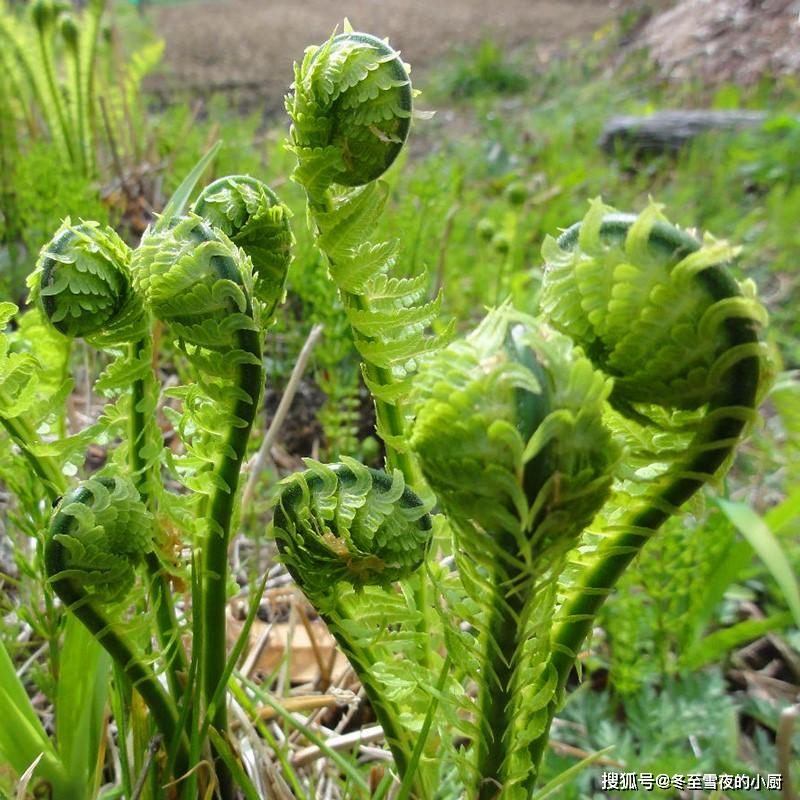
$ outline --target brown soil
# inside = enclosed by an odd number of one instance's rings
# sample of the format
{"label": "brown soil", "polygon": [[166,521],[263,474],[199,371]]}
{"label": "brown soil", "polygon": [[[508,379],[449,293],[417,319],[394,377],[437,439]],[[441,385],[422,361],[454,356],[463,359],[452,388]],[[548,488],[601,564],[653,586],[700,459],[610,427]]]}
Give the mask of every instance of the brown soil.
{"label": "brown soil", "polygon": [[505,0],[501,3],[490,3],[485,0],[406,0],[400,4],[376,0],[349,0],[345,3],[317,0],[219,0],[215,2],[183,4],[154,10],[156,31],[166,40],[165,68],[150,88],[169,94],[176,91],[244,90],[263,96],[272,111],[279,105],[291,79],[292,62],[301,59],[305,46],[325,40],[346,15],[355,28],[390,37],[392,45],[401,50],[405,59],[419,69],[436,62],[452,47],[475,43],[488,34],[510,46],[532,41],[550,46],[575,37],[586,37],[615,17],[621,3],[602,0]]}

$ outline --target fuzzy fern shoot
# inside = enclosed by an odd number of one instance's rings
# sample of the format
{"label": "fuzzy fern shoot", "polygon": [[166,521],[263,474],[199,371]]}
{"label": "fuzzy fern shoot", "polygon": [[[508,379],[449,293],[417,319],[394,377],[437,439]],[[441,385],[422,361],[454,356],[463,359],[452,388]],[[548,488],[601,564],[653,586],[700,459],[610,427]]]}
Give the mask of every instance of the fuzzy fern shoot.
{"label": "fuzzy fern shoot", "polygon": [[579,536],[609,495],[618,450],[603,420],[603,408],[613,385],[564,337],[531,318],[505,307],[490,313],[472,334],[442,350],[421,373],[418,390],[421,400],[411,441],[425,476],[438,497],[451,524],[460,579],[477,610],[466,618],[479,637],[456,628],[449,639],[459,656],[456,660],[480,689],[475,708],[468,701],[465,718],[474,717],[475,758],[465,771],[469,797],[494,798],[501,786],[503,798],[528,798],[538,770],[529,746],[548,724],[546,706],[556,678],[548,664],[550,627],[556,607],[558,579]]}
{"label": "fuzzy fern shoot", "polygon": [[255,295],[265,304],[265,317],[269,319],[283,295],[286,278],[290,263],[293,239],[289,223],[289,211],[265,183],[249,176],[227,176],[213,182],[203,189],[192,207],[193,211],[227,236],[250,257],[253,265]]}
{"label": "fuzzy fern shoot", "polygon": [[67,219],[48,245],[43,248],[35,270],[28,278],[31,301],[38,301],[51,324],[60,332],[71,338],[80,337],[92,338],[101,346],[132,341],[144,335],[148,323],[140,298],[133,289],[130,268],[131,251],[112,229],[94,222],[84,222],[74,225]]}
{"label": "fuzzy fern shoot", "polygon": [[377,179],[393,164],[405,141],[411,119],[413,93],[406,65],[386,42],[349,30],[318,47],[308,48],[301,64],[295,66],[295,82],[285,104],[292,120],[289,148],[298,159],[293,178],[307,193],[309,217],[319,249],[324,253],[347,314],[356,347],[363,360],[364,381],[376,400],[377,431],[386,444],[388,467],[400,469],[410,486],[418,480],[411,457],[405,450],[406,411],[404,406],[419,359],[441,346],[450,330],[434,337],[427,332],[439,313],[441,297],[428,302],[426,274],[406,278],[391,275],[397,259],[397,242],[372,239],[388,197],[388,187]]}
{"label": "fuzzy fern shoot", "polygon": [[289,477],[282,483],[275,509],[274,532],[284,563],[309,596],[321,599],[341,580],[358,588],[368,585],[386,586],[410,574],[422,564],[431,537],[431,525],[425,504],[406,486],[398,470],[391,477],[383,472],[368,468],[349,458],[344,458],[341,464],[325,465],[310,461],[308,470]]}

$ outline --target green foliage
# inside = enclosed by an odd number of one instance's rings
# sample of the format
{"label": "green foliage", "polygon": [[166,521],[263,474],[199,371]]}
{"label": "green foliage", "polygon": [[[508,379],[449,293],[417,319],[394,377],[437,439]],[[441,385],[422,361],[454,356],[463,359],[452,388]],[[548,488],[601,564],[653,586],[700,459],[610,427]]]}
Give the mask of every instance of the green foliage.
{"label": "green foliage", "polygon": [[[687,156],[635,170],[624,158],[608,164],[593,143],[608,108],[638,109],[647,84],[594,79],[590,57],[556,64],[537,83],[535,101],[496,108],[483,91],[506,91],[504,73],[517,71],[499,48],[482,46],[465,82],[474,105],[461,107],[469,134],[458,138],[431,124],[432,153],[379,181],[406,139],[413,95],[405,66],[384,41],[349,31],[307,51],[286,104],[293,118],[289,155],[271,145],[251,147],[259,119],[235,119],[217,103],[198,121],[185,108],[164,113],[158,147],[177,154],[165,187],[190,174],[132,257],[102,225],[71,224],[42,255],[38,276],[44,308],[20,316],[0,348],[0,476],[19,497],[8,518],[17,538],[34,543],[51,516],[45,502],[66,493],[51,524],[87,527],[88,546],[50,537],[66,562],[50,577],[65,607],[25,610],[58,672],[59,619],[76,619],[115,662],[114,721],[122,747],[119,786],[129,793],[153,732],[161,731],[163,752],[151,764],[148,790],[157,798],[171,774],[185,797],[205,796],[216,780],[223,798],[259,791],[249,760],[239,761],[225,714],[228,690],[253,720],[268,706],[297,734],[320,746],[343,796],[370,796],[363,766],[335,750],[269,693],[234,670],[244,639],[226,659],[225,634],[229,539],[240,515],[237,487],[263,385],[262,335],[275,314],[265,352],[267,369],[279,383],[310,324],[324,322],[326,335],[316,352],[316,381],[328,394],[329,466],[313,462],[276,488],[274,530],[282,560],[319,610],[361,680],[409,797],[529,797],[539,782],[567,798],[597,791],[597,766],[552,776],[569,763],[544,752],[556,713],[583,725],[556,734],[588,752],[616,744],[610,756],[634,770],[686,772],[740,767],[736,704],[725,693],[718,668],[691,675],[755,636],[787,628],[798,501],[780,470],[768,478],[769,502],[790,489],[784,504],[751,519],[772,570],[751,566],[751,549],[716,510],[693,505],[689,526],[676,513],[701,484],[722,478],[763,390],[765,356],[756,334],[764,315],[741,266],[768,280],[788,262],[795,205],[791,141],[777,129],[731,138],[723,148],[699,140]],[[91,796],[103,765],[96,760],[106,686],[103,663],[83,677],[73,663],[68,671],[90,708],[82,719],[44,677],[45,694],[67,708],[54,746],[33,727],[13,765],[20,774],[36,747],[47,755],[38,773],[83,775],[63,796]],[[97,389],[109,399],[98,422],[69,437],[63,402],[71,391],[65,338],[45,326],[47,316],[69,335],[83,334],[109,350]],[[583,222],[545,244],[543,267],[536,253],[543,236],[584,215],[584,197],[605,193],[619,206],[641,207],[650,189],[678,209],[680,223],[731,231],[743,244],[741,264],[731,263],[738,248],[670,226],[653,203],[638,217],[617,214],[596,200]],[[732,497],[775,456],[768,452],[774,437],[792,437],[796,392],[788,374],[773,395],[777,410],[731,479]],[[356,451],[359,358],[386,450],[387,470],[371,470],[346,457]],[[147,523],[149,551],[113,560],[96,546],[121,538],[109,499],[117,494]],[[611,665],[610,690],[600,693],[585,685],[560,706],[587,633],[598,622],[604,628],[586,663]],[[90,441],[113,449],[106,475],[131,478],[117,493],[92,478],[70,491]],[[294,794],[316,796],[321,784],[287,759],[290,736],[279,745],[261,719],[255,726],[274,750]],[[288,174],[287,157],[299,161],[285,199],[300,220],[290,275],[288,211],[253,174]],[[764,621],[733,617],[732,590],[755,576],[769,603]],[[142,589],[107,611],[98,600],[117,600],[131,580],[125,561],[143,563]],[[778,345],[793,365],[792,315],[778,309]],[[218,122],[229,143],[188,171]],[[154,317],[177,346],[153,355],[149,326]],[[749,710],[772,722],[752,738],[767,763],[774,710]],[[136,299],[138,324],[118,327],[119,301]],[[212,182],[183,214],[197,180],[229,170],[238,174]],[[467,329],[492,301],[498,305],[471,334],[452,343],[454,323]],[[41,556],[24,565],[24,586],[37,586],[44,577]],[[153,361],[184,384],[160,394]],[[156,422],[161,405],[177,436],[166,449]],[[158,56],[154,46],[131,65],[132,83]],[[29,716],[18,680],[8,718]],[[192,595],[179,622],[170,581]],[[80,733],[71,752],[62,739],[71,719]],[[119,120],[132,96],[125,88],[110,115]],[[515,311],[538,303],[550,323]],[[700,745],[701,764],[685,742],[689,731]],[[761,149],[758,136],[773,137],[773,155]],[[791,441],[781,465],[792,479]],[[75,103],[64,94],[64,112],[78,119]],[[16,311],[6,304],[0,326]]]}
{"label": "green foliage", "polygon": [[468,99],[476,96],[489,94],[512,95],[523,91],[530,85],[530,77],[519,65],[509,58],[506,49],[487,37],[475,49],[456,55],[442,72],[441,76],[432,88],[457,99]]}

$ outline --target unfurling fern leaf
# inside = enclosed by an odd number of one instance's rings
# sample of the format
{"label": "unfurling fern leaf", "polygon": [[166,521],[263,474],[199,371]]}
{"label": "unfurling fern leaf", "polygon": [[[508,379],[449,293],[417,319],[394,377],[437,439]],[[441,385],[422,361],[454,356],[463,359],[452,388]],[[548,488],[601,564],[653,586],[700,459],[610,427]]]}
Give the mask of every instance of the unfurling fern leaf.
{"label": "unfurling fern leaf", "polygon": [[422,564],[431,535],[431,525],[426,506],[405,485],[401,474],[397,471],[391,477],[384,472],[368,468],[346,457],[341,464],[325,465],[310,461],[307,472],[294,474],[282,482],[275,509],[274,532],[284,563],[309,596],[318,600],[328,594],[338,581],[344,581],[358,588],[368,585],[386,586],[407,576]]}
{"label": "unfurling fern leaf", "polygon": [[255,294],[265,305],[264,318],[270,319],[278,303],[282,299],[291,256],[293,239],[289,223],[290,211],[265,183],[249,176],[229,176],[219,179],[205,187],[191,209],[226,235],[250,257],[253,265]]}
{"label": "unfurling fern leaf", "polygon": [[[408,621],[421,610],[408,609],[402,594],[392,585],[414,573],[423,563],[433,534],[428,505],[407,488],[399,470],[390,475],[367,467],[351,459],[343,458],[342,463],[329,465],[307,460],[308,469],[282,481],[275,502],[273,530],[284,563],[326,622],[359,677],[385,733],[401,775],[408,767],[415,744],[415,730],[408,725],[409,704],[390,691],[382,678],[398,665],[413,682],[416,664],[397,661],[397,652],[408,652],[414,625]],[[388,615],[397,634],[397,645],[385,628]],[[429,692],[421,699],[425,706],[431,701]],[[377,617],[376,631],[370,631],[373,617]],[[429,641],[421,641],[420,650],[429,646]],[[424,785],[425,779],[415,776]]]}
{"label": "unfurling fern leaf", "polygon": [[136,568],[152,547],[154,521],[139,498],[138,490],[129,480],[118,477],[93,477],[65,495],[54,510],[45,541],[44,558],[48,579],[55,593],[106,650],[146,702],[162,735],[178,744],[177,768],[179,773],[188,767],[185,738],[178,730],[178,720],[176,708],[140,652],[114,620],[108,616],[103,606],[122,602],[134,584]]}
{"label": "unfurling fern leaf", "polygon": [[[557,677],[557,688],[547,715],[552,719],[579,649],[597,613],[624,570],[654,532],[703,485],[718,478],[729,467],[736,445],[754,418],[758,400],[767,383],[765,350],[758,340],[758,330],[767,318],[750,281],[739,284],[726,268],[737,250],[708,236],[702,242],[669,224],[654,203],[637,217],[619,214],[596,200],[584,220],[566,231],[558,240],[548,239],[542,248],[546,262],[541,299],[544,316],[582,347],[595,365],[615,379],[606,421],[628,448],[624,468],[618,470],[613,499],[597,519],[579,550],[574,551],[555,624],[549,666]],[[547,742],[546,729],[532,747],[539,760]]]}
{"label": "unfurling fern leaf", "polygon": [[91,338],[99,347],[134,341],[144,336],[150,324],[139,297],[132,287],[130,268],[130,250],[111,228],[92,222],[82,222],[74,226],[68,218],[49,243],[43,247],[35,270],[28,278],[31,301],[38,301],[52,325],[66,336]]}
{"label": "unfurling fern leaf", "polygon": [[466,776],[470,797],[495,798],[502,787],[502,798],[528,798],[538,770],[529,746],[549,723],[546,710],[556,686],[555,673],[548,665],[550,627],[556,605],[557,581],[566,564],[566,555],[608,496],[618,452],[601,417],[612,385],[567,339],[546,326],[505,306],[491,313],[466,340],[455,342],[436,355],[420,374],[420,405],[411,441],[426,479],[433,488],[452,526],[459,574],[476,610],[466,618],[479,637],[453,626],[450,636],[451,654],[479,686],[479,696],[470,716],[475,718],[476,754]]}
{"label": "unfurling fern leaf", "polygon": [[387,465],[400,468],[408,482],[414,483],[417,476],[404,444],[405,413],[402,404],[410,388],[410,375],[417,369],[419,359],[442,345],[450,330],[437,337],[426,333],[439,312],[440,298],[426,303],[426,276],[408,279],[390,277],[397,259],[397,242],[376,241],[372,238],[387,198],[387,186],[377,180],[395,160],[406,138],[412,111],[412,90],[405,65],[388,44],[366,34],[347,32],[320,46],[307,49],[302,65],[296,65],[293,92],[285,102],[292,121],[289,148],[298,159],[293,177],[307,192],[310,219],[315,231],[318,246],[327,257],[330,274],[339,289],[358,350],[363,359],[364,380],[376,400],[377,430],[387,445]]}
{"label": "unfurling fern leaf", "polygon": [[152,520],[131,483],[120,478],[91,478],[64,497],[58,505],[54,514],[47,548],[48,570],[51,576],[68,574],[73,581],[79,581],[85,589],[103,603],[123,601],[135,581],[135,570],[152,546]]}

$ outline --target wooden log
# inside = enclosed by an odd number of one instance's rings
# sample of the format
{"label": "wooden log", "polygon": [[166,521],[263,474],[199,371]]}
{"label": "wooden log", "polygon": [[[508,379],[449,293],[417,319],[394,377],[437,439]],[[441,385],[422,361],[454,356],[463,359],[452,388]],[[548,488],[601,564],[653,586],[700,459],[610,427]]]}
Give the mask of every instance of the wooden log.
{"label": "wooden log", "polygon": [[656,112],[646,116],[614,116],[607,121],[597,142],[603,150],[612,154],[621,150],[639,155],[652,155],[669,152],[675,152],[698,135],[710,131],[731,131],[761,126],[767,118],[767,113],[760,111],[730,110],[671,110]]}

